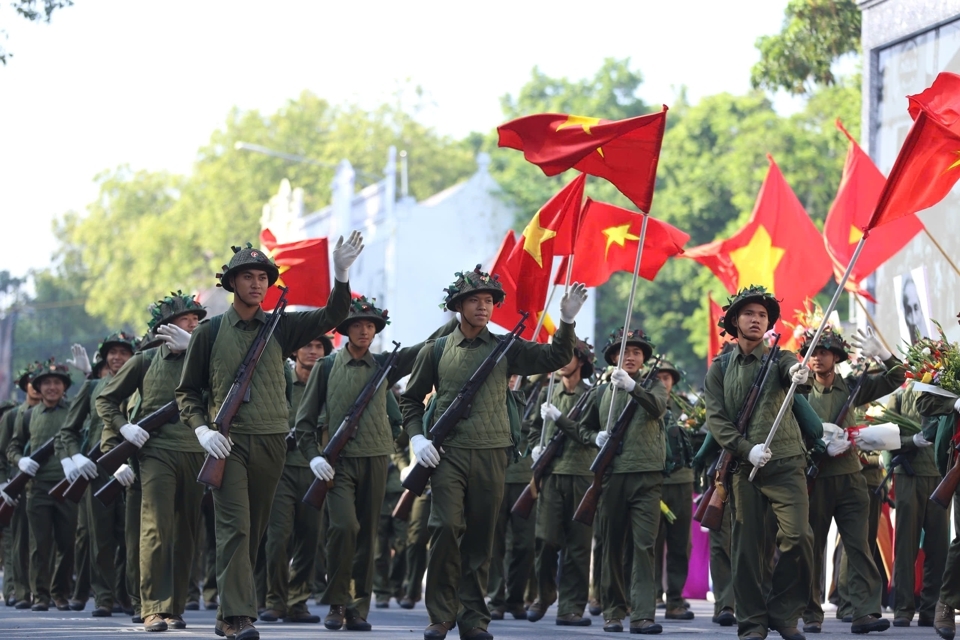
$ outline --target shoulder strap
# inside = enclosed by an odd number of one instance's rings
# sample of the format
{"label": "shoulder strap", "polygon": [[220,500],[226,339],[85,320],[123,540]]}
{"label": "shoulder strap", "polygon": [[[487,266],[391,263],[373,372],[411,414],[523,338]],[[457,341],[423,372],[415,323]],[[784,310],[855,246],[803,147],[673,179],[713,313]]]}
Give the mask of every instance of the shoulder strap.
{"label": "shoulder strap", "polygon": [[729,365],[733,351],[728,351],[728,352],[720,356],[720,360],[721,372],[725,374]]}
{"label": "shoulder strap", "polygon": [[439,382],[439,375],[438,373],[439,363],[445,348],[447,336],[442,336],[434,341],[433,349],[434,379],[434,385],[437,386]]}

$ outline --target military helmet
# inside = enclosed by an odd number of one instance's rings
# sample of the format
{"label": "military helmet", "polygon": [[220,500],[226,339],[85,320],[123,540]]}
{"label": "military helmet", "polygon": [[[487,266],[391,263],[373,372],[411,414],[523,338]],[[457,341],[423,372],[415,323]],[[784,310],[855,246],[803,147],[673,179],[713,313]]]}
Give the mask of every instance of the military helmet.
{"label": "military helmet", "polygon": [[97,352],[101,357],[102,360],[106,361],[107,354],[112,347],[117,346],[124,346],[130,349],[131,353],[135,353],[139,348],[140,339],[137,337],[122,331],[109,334],[98,346]]}
{"label": "military helmet", "polygon": [[[641,329],[637,328],[630,331],[626,336],[626,344],[639,347],[643,352],[645,361],[651,357],[655,346]],[[603,350],[604,358],[608,365],[616,366],[615,354],[619,355],[621,344],[624,341],[623,326],[610,334],[608,341]]]}
{"label": "military helmet", "polygon": [[673,384],[675,385],[679,384],[683,376],[683,372],[672,363],[664,359],[661,359],[658,371],[670,373],[673,379]]}
{"label": "military helmet", "polygon": [[263,251],[253,248],[252,244],[247,243],[246,247],[231,246],[234,254],[229,263],[230,264],[221,266],[222,272],[217,274],[219,281],[218,285],[231,293],[235,291],[230,283],[231,276],[235,275],[243,270],[261,270],[267,273],[269,286],[273,286],[279,278],[279,269]]}
{"label": "military helmet", "polygon": [[31,365],[29,365],[17,372],[15,379],[16,385],[25,393],[33,375],[40,364],[39,362],[35,362]]}
{"label": "military helmet", "polygon": [[593,346],[589,344],[586,339],[578,339],[574,350],[574,354],[578,359],[581,365],[581,378],[586,379],[591,377],[595,371],[595,362],[596,360]]}
{"label": "military helmet", "polygon": [[447,293],[444,303],[439,306],[452,312],[456,312],[455,305],[464,298],[475,293],[484,292],[492,294],[495,304],[500,305],[506,296],[498,275],[483,272],[479,263],[472,271],[455,272],[456,280],[449,286],[443,290]]}
{"label": "military helmet", "polygon": [[376,300],[372,298],[368,300],[365,296],[355,296],[351,301],[346,319],[336,326],[335,330],[343,336],[347,336],[350,325],[359,320],[368,320],[375,325],[376,334],[380,332],[390,323],[387,310],[377,308],[375,305]]}
{"label": "military helmet", "polygon": [[178,290],[150,305],[148,309],[150,316],[148,323],[149,334],[154,335],[157,328],[162,325],[171,322],[181,316],[188,314],[196,314],[201,321],[207,314],[206,310],[193,296]]}
{"label": "military helmet", "polygon": [[106,363],[106,361],[98,350],[94,355],[91,365],[91,372],[87,375],[87,379],[98,379],[101,375],[102,370]]}
{"label": "military helmet", "polygon": [[734,338],[738,337],[738,331],[736,327],[736,320],[740,311],[746,304],[753,303],[762,304],[768,311],[768,325],[766,332],[773,328],[780,316],[780,308],[778,300],[762,286],[752,285],[741,290],[734,296],[728,298],[728,304],[723,307],[724,316],[718,324],[724,331],[720,335],[728,334]]}
{"label": "military helmet", "polygon": [[[851,347],[844,339],[840,333],[828,325],[824,330],[817,345],[817,348],[824,348],[834,353],[837,358],[837,363],[848,360]],[[799,353],[802,357],[806,356],[811,342],[817,330],[811,328],[806,330],[801,336]]]}
{"label": "military helmet", "polygon": [[59,377],[64,382],[65,390],[71,386],[72,380],[67,365],[57,363],[52,356],[50,359],[42,363],[37,362],[30,382],[32,387],[38,392],[40,391],[40,381],[44,378],[51,376]]}

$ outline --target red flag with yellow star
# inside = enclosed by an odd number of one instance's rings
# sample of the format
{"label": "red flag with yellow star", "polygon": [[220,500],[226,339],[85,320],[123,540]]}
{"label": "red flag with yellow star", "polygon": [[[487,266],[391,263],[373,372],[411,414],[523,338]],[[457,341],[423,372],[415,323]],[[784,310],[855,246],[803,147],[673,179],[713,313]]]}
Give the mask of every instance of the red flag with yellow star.
{"label": "red flag with yellow star", "polygon": [[664,104],[661,112],[617,121],[574,115],[550,113],[527,116],[510,121],[498,127],[499,146],[521,150],[526,160],[540,167],[547,176],[554,176],[571,168],[608,180],[642,211],[649,212],[651,206],[657,167],[666,119],[667,108]]}
{"label": "red flag with yellow star", "polygon": [[770,166],[757,198],[754,209],[746,225],[729,239],[715,241],[686,251],[684,256],[695,260],[711,269],[731,294],[751,285],[763,285],[780,300],[782,319],[796,325],[796,311],[802,309],[804,300],[815,296],[826,283],[832,272],[832,262],[825,249],[823,239],[783,176],[772,157],[768,156]]}
{"label": "red flag with yellow star", "polygon": [[[316,307],[322,307],[326,305],[331,289],[327,238],[318,238],[283,244],[278,244],[274,235],[269,229],[263,229],[260,235],[260,241],[263,248],[273,259],[280,272],[280,277],[276,285],[288,287],[287,300],[289,304]],[[272,286],[268,291],[262,304],[263,309],[268,311],[274,308],[280,296],[280,290]]]}
{"label": "red flag with yellow star", "polygon": [[[514,231],[510,230],[506,234],[503,240],[489,272],[497,276],[503,288],[505,295],[504,301],[501,305],[494,308],[491,318],[493,322],[509,330],[513,328],[519,320],[519,314],[516,301],[516,286],[512,269],[510,265],[509,256],[517,244],[517,239]],[[535,341],[545,344],[557,329],[547,314]],[[521,337],[526,340],[532,340],[539,316],[545,312],[541,309],[538,313],[532,313],[528,319]]]}
{"label": "red flag with yellow star", "polygon": [[[571,280],[582,283],[589,287],[602,285],[617,271],[633,272],[635,264],[643,215],[616,206],[587,198],[575,247]],[[683,246],[689,239],[689,235],[666,223],[649,217],[640,270],[641,277],[652,281],[668,258],[683,252]],[[565,277],[565,266],[561,270]]]}
{"label": "red flag with yellow star", "polygon": [[930,207],[941,201],[960,178],[960,76],[942,71],[931,86],[919,94],[908,96],[910,114],[914,122],[895,161],[875,210],[863,231],[867,231]]}
{"label": "red flag with yellow star", "polygon": [[[826,248],[833,262],[834,276],[839,282],[848,265],[865,227],[875,209],[885,183],[885,177],[837,119],[836,126],[849,140],[850,144],[837,194],[825,221],[823,234]],[[859,288],[858,284],[899,251],[924,228],[916,214],[909,214],[893,222],[873,231],[864,247],[847,283],[847,289],[873,300],[868,294]]]}
{"label": "red flag with yellow star", "polygon": [[708,335],[709,337],[707,355],[707,367],[709,367],[713,360],[720,352],[726,339],[720,335],[722,329],[718,326],[724,315],[721,305],[713,300],[712,293],[708,292]]}
{"label": "red flag with yellow star", "polygon": [[544,308],[555,255],[568,255],[572,253],[582,205],[585,177],[582,173],[562,189],[537,211],[522,233],[510,255],[510,267],[517,288],[516,303],[517,308],[533,313]]}

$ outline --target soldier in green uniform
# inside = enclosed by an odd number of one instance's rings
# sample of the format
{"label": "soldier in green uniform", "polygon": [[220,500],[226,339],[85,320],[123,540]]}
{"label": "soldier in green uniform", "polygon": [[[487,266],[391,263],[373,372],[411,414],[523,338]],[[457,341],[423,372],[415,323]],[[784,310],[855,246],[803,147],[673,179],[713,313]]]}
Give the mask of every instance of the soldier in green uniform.
{"label": "soldier in green uniform", "polygon": [[[592,619],[583,617],[588,598],[592,527],[572,520],[573,515],[592,480],[590,466],[598,451],[592,443],[585,444],[568,435],[564,440],[559,453],[543,478],[536,506],[536,573],[539,597],[528,610],[527,619],[535,622],[543,617],[551,604],[559,598],[556,624],[564,626],[589,626]],[[531,442],[537,443],[531,452],[535,463],[542,454],[546,444],[560,431],[575,434],[578,425],[567,416],[583,395],[592,392],[584,381],[592,377],[594,370],[594,357],[592,348],[586,340],[578,340],[572,360],[558,371],[559,379],[554,385],[552,395],[545,388],[539,395],[540,413],[534,419],[530,433]]]}
{"label": "soldier in green uniform", "polygon": [[[12,528],[9,524],[0,531],[2,538],[2,551],[4,572],[3,599],[7,606],[13,606],[16,602],[15,588],[17,583],[12,577],[17,551],[14,545],[14,533]],[[18,403],[13,400],[0,401],[0,492],[12,476],[6,461],[4,450],[9,441],[9,436],[6,432],[6,415],[17,408]],[[11,576],[10,580],[5,579],[7,575]],[[13,415],[15,420],[15,411]]]}
{"label": "soldier in green uniform", "polygon": [[[51,358],[35,370],[30,383],[41,396],[41,402],[29,410],[18,415],[7,450],[7,460],[32,477],[26,490],[27,514],[30,533],[30,585],[34,598],[33,611],[47,611],[52,603],[61,611],[69,610],[68,598],[73,561],[73,548],[77,516],[77,505],[68,500],[59,503],[47,493],[65,477],[66,472],[74,473],[76,467],[59,462],[64,454],[59,441],[59,433],[69,411],[64,396],[72,381],[67,368]],[[51,438],[57,438],[55,453],[42,464],[32,459],[26,452],[35,451]],[[58,555],[55,564],[54,551]]]}
{"label": "soldier in green uniform", "polygon": [[141,497],[139,549],[139,575],[140,613],[147,632],[186,628],[183,618],[200,518],[200,503],[205,488],[195,481],[203,460],[203,449],[186,426],[177,419],[150,434],[129,420],[121,408],[122,403],[136,393],[140,399],[136,416],[146,416],[174,400],[184,363],[184,354],[192,334],[207,312],[192,296],[177,291],[151,305],[148,327],[160,345],[137,353],[103,388],[96,401],[97,410],[104,422],[100,448],[106,453],[125,440],[138,447],[136,462],[138,475],[130,464],[123,464],[114,475],[124,487],[131,487],[139,474]]}
{"label": "soldier in green uniform", "polygon": [[[285,622],[319,623],[320,617],[309,612],[307,603],[310,593],[320,534],[320,520],[318,512],[301,501],[314,479],[306,459],[296,446],[291,447],[289,442],[283,472],[274,497],[265,538],[265,610],[260,615],[261,620],[271,622],[281,619]],[[304,394],[309,376],[318,361],[333,351],[333,342],[328,336],[319,336],[293,353],[293,382],[289,385],[290,397],[289,438],[295,438],[296,413]]]}
{"label": "soldier in green uniform", "polygon": [[479,267],[456,274],[456,280],[446,291],[445,308],[461,315],[458,327],[446,338],[438,361],[434,357],[434,345],[426,345],[420,352],[401,402],[404,424],[418,464],[436,469],[431,478],[432,499],[426,601],[430,622],[424,633],[425,640],[443,639],[457,625],[461,638],[488,639],[489,611],[484,599],[497,514],[503,499],[507,462],[517,444],[511,435],[520,425],[511,425],[507,404],[509,376],[552,372],[570,362],[576,341],[573,322],[587,296],[583,285],[574,285],[561,301],[561,323],[550,346],[517,340],[486,379],[472,402],[470,415],[458,424],[445,442],[443,457],[424,434],[433,424],[424,424],[424,399],[436,387],[432,416],[434,420],[440,417],[501,338],[492,334],[487,326],[495,305],[502,302],[505,294],[497,277],[483,272]]}
{"label": "soldier in green uniform", "polygon": [[253,573],[260,541],[267,526],[271,503],[283,469],[289,425],[289,408],[285,395],[284,357],[340,323],[346,315],[350,303],[349,268],[362,249],[362,237],[355,231],[345,243],[341,237],[332,253],[336,282],[325,309],[285,313],[265,347],[250,384],[250,401],[240,406],[228,440],[212,422],[224,400],[239,367],[267,317],[260,304],[279,277],[279,269],[258,249],[238,247],[220,277],[220,285],[235,296],[226,313],[201,324],[191,336],[176,397],[183,421],[192,428],[207,454],[226,461],[221,488],[214,491],[217,550],[217,566],[220,606],[217,613],[216,632],[241,640],[260,638],[252,620],[257,616],[257,601]]}
{"label": "soldier in green uniform", "polygon": [[[899,360],[886,351],[871,331],[855,340],[865,358],[881,357],[887,370],[883,373],[869,374],[861,382],[855,374],[844,378],[837,373],[836,366],[848,359],[849,347],[841,335],[831,328],[826,328],[809,360],[814,376],[809,402],[824,423],[826,454],[819,463],[819,472],[809,496],[809,520],[813,533],[813,576],[811,597],[803,614],[805,632],[820,632],[823,619],[821,584],[825,550],[831,520],[835,520],[849,560],[850,574],[849,593],[853,612],[852,633],[862,633],[887,630],[891,623],[882,617],[880,576],[869,550],[868,537],[869,497],[859,458],[855,451],[849,451],[850,442],[844,430],[856,424],[855,411],[848,411],[842,424],[833,423],[855,387],[860,383],[854,406],[870,402],[897,389],[904,382],[904,370]],[[800,353],[806,357],[815,330],[811,329],[802,335]]]}
{"label": "soldier in green uniform", "polygon": [[[786,412],[769,450],[763,445],[792,381],[801,392],[808,392],[809,369],[801,366],[794,353],[782,349],[778,362],[772,363],[766,385],[744,435],[739,434],[734,421],[756,376],[762,358],[767,350],[763,340],[765,333],[773,328],[780,314],[779,303],[762,286],[750,286],[730,299],[721,322],[725,332],[738,339],[737,348],[713,362],[706,377],[705,394],[708,427],[717,442],[740,461],[740,468],[733,478],[733,489],[736,511],[733,527],[733,575],[738,631],[741,638],[765,638],[768,629],[777,630],[785,640],[804,639],[795,624],[811,596],[812,532],[808,523],[809,509],[805,478],[805,452],[800,428],[792,411]],[[779,526],[777,539],[780,555],[768,590],[764,588],[764,567],[768,564],[765,516],[771,510]],[[747,479],[754,466],[760,469],[753,482]]]}

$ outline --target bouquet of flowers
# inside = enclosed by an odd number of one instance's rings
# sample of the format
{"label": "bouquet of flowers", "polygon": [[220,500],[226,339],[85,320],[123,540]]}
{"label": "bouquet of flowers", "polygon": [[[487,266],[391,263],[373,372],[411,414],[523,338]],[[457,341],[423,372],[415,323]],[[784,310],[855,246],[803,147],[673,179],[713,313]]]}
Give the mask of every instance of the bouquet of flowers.
{"label": "bouquet of flowers", "polygon": [[960,347],[956,344],[948,341],[940,324],[934,321],[939,334],[938,338],[922,338],[915,344],[908,347],[905,354],[906,377],[925,384],[932,384],[956,395],[960,395]]}
{"label": "bouquet of flowers", "polygon": [[[701,395],[694,404],[690,404],[690,402],[685,400],[681,401],[678,397],[674,397],[675,402],[682,408],[683,413],[678,418],[677,422],[678,426],[682,427],[694,432],[698,431],[705,425],[706,419],[706,412],[705,401]],[[670,395],[675,396],[675,394]]]}
{"label": "bouquet of flowers", "polygon": [[894,423],[900,430],[901,434],[906,435],[911,435],[921,432],[921,424],[905,416],[878,403],[875,402],[870,405],[865,414],[863,420],[864,424],[858,426],[868,426],[886,423]]}

